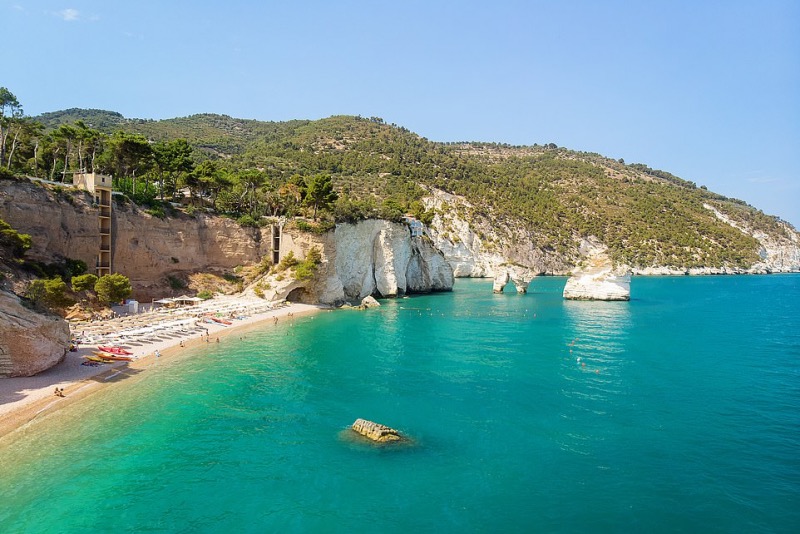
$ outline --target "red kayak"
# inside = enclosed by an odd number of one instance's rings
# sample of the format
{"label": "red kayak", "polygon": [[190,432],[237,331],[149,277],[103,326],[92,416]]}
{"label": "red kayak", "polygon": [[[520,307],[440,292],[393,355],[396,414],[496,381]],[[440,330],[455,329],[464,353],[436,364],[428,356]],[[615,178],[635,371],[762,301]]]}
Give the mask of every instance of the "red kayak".
{"label": "red kayak", "polygon": [[101,351],[108,353],[120,355],[132,355],[133,353],[126,350],[120,347],[99,346],[98,349]]}
{"label": "red kayak", "polygon": [[94,354],[99,357],[105,360],[114,361],[132,361],[133,359],[127,356],[125,356],[98,351],[95,351]]}

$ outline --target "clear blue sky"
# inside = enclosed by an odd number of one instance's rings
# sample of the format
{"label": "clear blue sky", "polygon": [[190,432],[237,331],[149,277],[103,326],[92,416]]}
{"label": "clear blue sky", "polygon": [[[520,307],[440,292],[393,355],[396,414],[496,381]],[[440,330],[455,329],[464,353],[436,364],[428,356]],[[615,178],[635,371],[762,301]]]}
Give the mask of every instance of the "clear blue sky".
{"label": "clear blue sky", "polygon": [[313,119],[339,114],[378,116],[436,141],[478,140],[518,144],[549,143],[650,165],[727,195],[737,197],[800,226],[800,0],[720,1],[406,1],[200,1],[0,0],[0,30],[3,52],[0,62],[0,83],[17,96],[28,115],[74,107],[109,109],[129,117],[161,119],[207,112],[264,120]]}

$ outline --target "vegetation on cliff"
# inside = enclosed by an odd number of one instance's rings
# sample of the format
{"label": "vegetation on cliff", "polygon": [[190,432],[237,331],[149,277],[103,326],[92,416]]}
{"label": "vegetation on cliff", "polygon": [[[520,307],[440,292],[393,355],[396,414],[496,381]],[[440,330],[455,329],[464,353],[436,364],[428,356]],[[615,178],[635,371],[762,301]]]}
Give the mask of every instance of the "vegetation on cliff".
{"label": "vegetation on cliff", "polygon": [[114,112],[74,109],[41,115],[35,120],[23,117],[18,102],[14,118],[6,113],[3,142],[11,145],[3,165],[18,173],[61,180],[77,169],[113,174],[116,187],[155,214],[169,215],[170,201],[187,201],[190,211],[205,208],[234,218],[244,225],[258,225],[264,216],[322,216],[322,228],[334,221],[354,221],[366,218],[398,219],[408,211],[428,223],[434,215],[420,201],[432,187],[465,197],[476,208],[464,218],[477,217],[526,231],[535,246],[558,254],[574,250],[579,239],[593,235],[608,245],[614,260],[636,266],[743,267],[758,261],[759,242],[716,218],[706,204],[771,234],[786,235],[781,222],[740,201],[724,197],[664,171],[558,147],[552,144],[520,147],[488,143],[436,143],[375,117],[336,116],[316,121],[262,122],[209,114],[159,121],[127,119]]}

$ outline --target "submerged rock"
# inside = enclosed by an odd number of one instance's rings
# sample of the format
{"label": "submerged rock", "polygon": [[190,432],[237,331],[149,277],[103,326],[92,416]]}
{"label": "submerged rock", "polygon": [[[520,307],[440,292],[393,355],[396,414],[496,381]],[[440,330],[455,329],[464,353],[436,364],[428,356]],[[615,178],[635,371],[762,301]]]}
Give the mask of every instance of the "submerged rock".
{"label": "submerged rock", "polygon": [[375,442],[380,443],[403,441],[404,439],[400,432],[387,426],[359,418],[351,426],[352,430]]}

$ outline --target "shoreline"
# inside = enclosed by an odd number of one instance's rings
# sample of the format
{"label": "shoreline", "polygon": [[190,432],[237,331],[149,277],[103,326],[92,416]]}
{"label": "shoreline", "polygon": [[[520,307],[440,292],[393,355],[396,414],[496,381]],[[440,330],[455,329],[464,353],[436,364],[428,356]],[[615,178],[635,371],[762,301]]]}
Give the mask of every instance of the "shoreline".
{"label": "shoreline", "polygon": [[[95,367],[82,365],[86,357],[98,348],[98,343],[82,343],[76,352],[69,352],[60,363],[34,376],[0,379],[0,439],[36,422],[40,414],[53,412],[89,396],[98,391],[127,377],[150,370],[157,360],[156,351],[160,354],[159,359],[174,356],[188,349],[202,346],[225,338],[233,334],[241,334],[272,321],[277,325],[282,318],[308,315],[326,309],[316,305],[294,303],[234,320],[231,325],[212,323],[202,323],[209,335],[193,333],[134,344],[122,341],[119,345],[133,353],[134,361],[103,364]],[[63,388],[63,398],[54,394],[55,388]],[[225,302],[248,303],[242,299],[226,299]]]}

